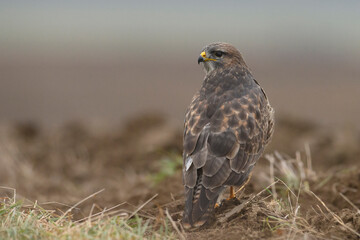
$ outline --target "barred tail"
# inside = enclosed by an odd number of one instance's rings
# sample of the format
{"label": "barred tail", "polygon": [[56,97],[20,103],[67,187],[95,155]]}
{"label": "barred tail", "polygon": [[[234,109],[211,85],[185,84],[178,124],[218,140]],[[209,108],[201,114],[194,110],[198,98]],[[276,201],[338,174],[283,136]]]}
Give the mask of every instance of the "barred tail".
{"label": "barred tail", "polygon": [[223,188],[210,189],[206,189],[202,184],[202,177],[201,170],[198,170],[197,181],[195,187],[191,188],[185,187],[185,208],[182,222],[185,229],[197,228],[202,226],[208,221],[210,216],[213,212],[217,199],[222,189]]}

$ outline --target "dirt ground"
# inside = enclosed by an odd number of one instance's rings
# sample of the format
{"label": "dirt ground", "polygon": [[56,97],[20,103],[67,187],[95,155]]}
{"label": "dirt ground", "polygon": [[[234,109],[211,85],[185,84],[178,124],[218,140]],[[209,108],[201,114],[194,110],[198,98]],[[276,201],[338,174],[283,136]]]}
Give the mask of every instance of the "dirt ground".
{"label": "dirt ground", "polygon": [[[120,208],[122,212],[132,213],[148,200],[157,194],[155,198],[140,209],[139,215],[157,221],[164,216],[164,211],[168,210],[173,220],[179,223],[183,209],[183,190],[181,172],[182,129],[167,122],[165,118],[157,115],[148,114],[129,119],[125,125],[106,131],[96,130],[85,124],[79,123],[71,123],[56,129],[45,129],[35,123],[21,123],[0,127],[0,197],[12,197],[16,188],[16,199],[23,199],[30,204],[36,201],[43,207],[64,211],[70,206],[101,189],[106,189],[85,202],[73,211],[73,219],[79,219],[88,216],[91,208],[96,212],[123,203]],[[359,161],[360,151],[360,133],[353,128],[325,129],[313,123],[290,118],[280,118],[277,122],[274,138],[266,153],[268,157],[259,160],[249,184],[238,195],[238,199],[225,201],[216,209],[212,220],[206,228],[180,234],[189,239],[358,239],[360,228],[360,169]],[[276,179],[277,183],[267,188]]]}

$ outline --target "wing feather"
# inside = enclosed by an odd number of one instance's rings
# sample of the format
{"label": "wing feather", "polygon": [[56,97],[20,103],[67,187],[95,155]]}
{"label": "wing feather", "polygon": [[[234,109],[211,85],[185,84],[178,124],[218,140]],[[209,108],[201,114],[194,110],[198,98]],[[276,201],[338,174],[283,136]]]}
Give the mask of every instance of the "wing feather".
{"label": "wing feather", "polygon": [[229,161],[225,158],[227,157],[217,157],[212,155],[208,155],[207,160],[206,158],[206,163],[203,168],[203,174],[208,177],[211,177],[215,175],[223,165],[225,161]]}
{"label": "wing feather", "polygon": [[225,181],[227,180],[230,175],[230,174],[232,171],[230,167],[229,160],[226,159],[219,169],[213,176],[209,176],[203,175],[203,186],[208,189],[215,188],[222,186]]}

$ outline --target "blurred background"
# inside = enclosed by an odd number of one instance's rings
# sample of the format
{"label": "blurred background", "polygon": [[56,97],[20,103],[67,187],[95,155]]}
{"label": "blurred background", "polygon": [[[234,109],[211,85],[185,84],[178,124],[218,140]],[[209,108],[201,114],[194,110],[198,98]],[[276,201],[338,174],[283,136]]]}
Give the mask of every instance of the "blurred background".
{"label": "blurred background", "polygon": [[202,47],[212,42],[223,41],[234,44],[242,53],[256,78],[265,89],[277,113],[307,119],[332,126],[348,124],[360,127],[360,80],[360,40],[359,15],[360,3],[356,1],[302,1],[297,3],[286,1],[199,1],[195,2],[163,1],[64,1],[0,1],[0,121],[34,121],[46,124],[60,124],[70,120],[79,120],[110,124],[116,124],[137,113],[157,111],[164,113],[172,122],[182,124],[185,110],[195,92],[201,84],[204,74],[196,61]]}
{"label": "blurred background", "polygon": [[[182,203],[183,189],[181,178],[182,125],[186,108],[203,81],[204,74],[197,61],[201,48],[210,43],[220,41],[232,43],[241,51],[254,76],[265,90],[276,112],[276,128],[273,140],[266,153],[272,153],[276,150],[288,156],[300,156],[310,162],[319,179],[358,166],[360,153],[360,43],[360,1],[354,1],[205,1],[103,1],[77,0],[49,1],[1,0],[0,6],[0,196],[12,196],[12,191],[1,186],[17,189],[17,196],[41,203],[51,202],[72,204],[100,189],[107,189],[99,197],[86,203],[77,216],[87,216],[94,201],[99,209],[126,201],[130,209],[158,193],[158,197],[149,206],[167,203],[176,199]],[[248,193],[256,193],[269,184],[269,162],[262,158],[255,169],[254,177],[247,189]],[[355,169],[349,180],[340,180],[347,189],[358,187],[358,192],[342,192],[360,208],[359,181],[360,171]],[[335,210],[348,205],[343,199],[334,199],[330,184],[325,183],[325,198],[332,202]],[[67,209],[63,205],[55,204],[56,208]],[[182,212],[182,205],[175,211]]]}

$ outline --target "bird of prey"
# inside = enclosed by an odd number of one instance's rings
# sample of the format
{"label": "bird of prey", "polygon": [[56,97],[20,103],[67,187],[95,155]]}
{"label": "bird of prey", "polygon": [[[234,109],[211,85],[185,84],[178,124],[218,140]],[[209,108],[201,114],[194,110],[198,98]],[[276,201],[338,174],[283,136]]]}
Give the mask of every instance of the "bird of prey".
{"label": "bird of prey", "polygon": [[234,197],[233,186],[242,186],[248,181],[251,171],[270,140],[274,130],[274,112],[264,91],[251,73],[239,51],[232,45],[225,43],[213,43],[203,48],[197,62],[202,64],[206,74],[200,90],[195,94],[185,116],[183,143],[183,181],[185,188],[185,208],[182,222],[185,229],[197,228],[204,225],[212,212],[220,194],[226,187],[230,186],[230,197]]}

